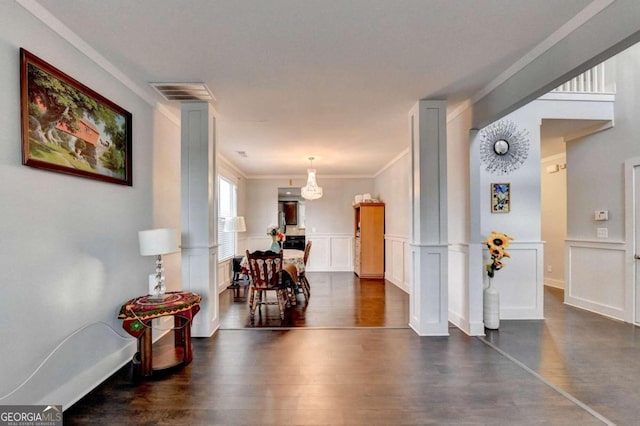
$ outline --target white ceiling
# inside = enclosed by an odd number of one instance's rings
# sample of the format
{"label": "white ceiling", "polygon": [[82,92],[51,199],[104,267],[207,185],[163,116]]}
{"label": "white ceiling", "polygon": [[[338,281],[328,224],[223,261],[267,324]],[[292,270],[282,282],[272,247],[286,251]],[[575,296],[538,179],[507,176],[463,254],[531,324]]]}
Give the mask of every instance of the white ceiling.
{"label": "white ceiling", "polygon": [[[408,111],[420,98],[447,99],[451,109],[475,94],[586,7],[592,0],[249,0],[227,1],[197,0],[40,0],[40,4],[153,98],[177,111],[179,105],[163,101],[148,82],[205,82],[216,97],[220,152],[247,175],[304,175],[310,154],[314,156],[319,179],[324,175],[373,175],[409,146]],[[235,151],[245,151],[249,157],[243,159]]]}

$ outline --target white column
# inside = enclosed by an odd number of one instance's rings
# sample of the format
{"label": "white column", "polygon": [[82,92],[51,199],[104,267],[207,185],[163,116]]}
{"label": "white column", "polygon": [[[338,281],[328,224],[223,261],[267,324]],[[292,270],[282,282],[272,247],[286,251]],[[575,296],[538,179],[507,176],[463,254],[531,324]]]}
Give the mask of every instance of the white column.
{"label": "white column", "polygon": [[192,326],[192,335],[196,337],[209,337],[219,328],[217,280],[217,210],[216,167],[215,118],[210,106],[205,102],[182,103],[181,120],[181,214],[182,236],[182,276],[183,290],[200,294],[203,298],[200,311],[195,317]]}
{"label": "white column", "polygon": [[411,140],[412,188],[410,260],[411,264],[410,289],[410,325],[420,336],[435,335],[448,335],[448,267],[447,224],[446,147],[446,101],[419,101],[410,112]]}
{"label": "white column", "polygon": [[470,222],[470,232],[468,276],[468,292],[467,296],[468,306],[467,316],[469,325],[468,334],[473,335],[484,335],[483,307],[484,269],[483,251],[484,247],[481,226],[482,196],[488,196],[488,191],[483,191],[481,187],[481,178],[480,174],[481,166],[479,143],[480,143],[479,131],[473,128],[470,132],[469,166],[470,170],[470,210],[469,214]]}

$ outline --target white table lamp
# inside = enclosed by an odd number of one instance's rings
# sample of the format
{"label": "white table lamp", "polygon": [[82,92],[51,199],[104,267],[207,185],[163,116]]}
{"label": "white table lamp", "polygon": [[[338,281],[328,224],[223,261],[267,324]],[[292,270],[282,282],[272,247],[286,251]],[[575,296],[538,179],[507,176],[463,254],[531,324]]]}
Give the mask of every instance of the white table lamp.
{"label": "white table lamp", "polygon": [[164,299],[166,288],[164,282],[165,282],[162,255],[179,251],[177,239],[176,230],[169,228],[163,228],[159,229],[155,229],[139,231],[139,240],[140,254],[144,256],[156,256],[156,271],[155,276],[150,275],[150,287],[154,287],[152,296],[157,299]]}
{"label": "white table lamp", "polygon": [[238,216],[236,217],[230,217],[225,219],[223,230],[225,232],[246,232],[246,227],[245,218],[242,216]]}

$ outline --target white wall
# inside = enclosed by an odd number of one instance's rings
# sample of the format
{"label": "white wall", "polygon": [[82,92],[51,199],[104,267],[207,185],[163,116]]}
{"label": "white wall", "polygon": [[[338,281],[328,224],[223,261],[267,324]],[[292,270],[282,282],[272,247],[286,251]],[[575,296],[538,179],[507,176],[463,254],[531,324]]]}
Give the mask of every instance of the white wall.
{"label": "white wall", "polygon": [[[512,257],[505,260],[506,267],[497,273],[493,281],[501,294],[501,318],[510,319],[543,318],[543,301],[544,253],[541,231],[541,214],[540,125],[543,119],[570,119],[613,120],[612,97],[608,95],[592,97],[589,101],[561,96],[549,95],[540,100],[534,101],[503,118],[512,121],[521,129],[528,131],[529,147],[528,158],[520,168],[507,175],[490,174],[480,165],[477,193],[480,216],[480,231],[484,239],[493,231],[503,232],[515,238],[508,250]],[[507,182],[511,184],[511,212],[496,214],[490,212],[490,182]],[[593,160],[589,166],[592,176],[600,175],[592,172],[599,169]],[[485,249],[485,262],[490,260]],[[570,189],[568,203],[572,205]],[[484,275],[485,282],[489,279]],[[619,173],[622,178],[621,167]]]}
{"label": "white wall", "polygon": [[[541,203],[541,230],[544,243],[544,284],[550,286],[564,289],[565,244],[567,221],[567,199],[566,168],[560,168],[559,165],[566,165],[566,154],[562,153],[543,158],[541,164],[541,192],[542,196]],[[547,167],[552,167],[554,171],[558,167],[557,171],[551,173],[547,171]]]}
{"label": "white wall", "polygon": [[[0,262],[2,282],[0,341],[5,342],[0,348],[0,404],[62,404],[66,408],[129,360],[135,348],[135,340],[125,333],[117,316],[120,306],[129,299],[147,292],[147,274],[154,270],[154,259],[141,257],[138,252],[137,231],[153,227],[180,224],[174,206],[165,212],[159,211],[177,195],[169,180],[153,182],[160,169],[176,176],[176,162],[161,149],[180,149],[171,145],[177,128],[163,116],[154,114],[151,107],[14,2],[0,2],[0,64],[0,89],[3,95],[0,99],[0,201],[2,208]],[[128,187],[26,167],[21,164],[19,92],[19,47],[25,48],[129,111],[133,114],[133,187]],[[170,286],[179,275],[171,257],[169,270]]]}
{"label": "white wall", "polygon": [[408,151],[397,158],[375,177],[374,186],[374,192],[385,204],[385,278],[408,293],[409,290],[409,237],[411,197],[410,183],[411,165],[410,153]]}
{"label": "white wall", "polygon": [[[504,260],[505,268],[497,272],[492,283],[500,292],[500,319],[541,319],[543,315],[543,296],[542,263],[543,249],[541,240],[540,167],[540,128],[541,118],[535,104],[532,103],[503,118],[515,123],[519,131],[523,130],[528,133],[529,151],[526,161],[516,170],[506,175],[493,174],[486,171],[483,163],[480,168],[479,178],[481,233],[485,239],[494,231],[505,233],[515,238],[508,251],[512,257]],[[511,204],[509,213],[491,213],[491,184],[495,182],[506,182],[511,184]],[[490,261],[485,249],[485,263]],[[485,272],[484,279],[488,285],[488,278]]]}
{"label": "white wall", "polygon": [[[624,176],[624,160],[640,156],[640,124],[638,120],[638,100],[640,96],[640,46],[636,45],[616,56],[615,77],[617,89],[615,104],[615,124],[613,128],[584,138],[567,143],[567,262],[565,300],[570,304],[628,321],[632,318],[631,308],[626,305],[633,294],[630,281],[625,278],[631,276],[626,269],[634,267],[633,252],[625,252],[626,233],[625,224]],[[605,222],[594,221],[594,210],[609,210],[609,220]],[[600,227],[608,228],[608,238],[598,238],[595,231]],[[603,272],[595,273],[596,266]]]}
{"label": "white wall", "polygon": [[[318,185],[323,187],[324,194],[322,198],[305,202],[306,210],[306,239],[313,241],[308,267],[308,271],[353,271],[353,211],[352,204],[355,194],[371,193],[375,198],[373,178],[327,178],[317,175]],[[267,225],[277,224],[277,187],[289,187],[289,178],[273,178],[271,179],[247,179],[247,204],[246,208],[247,234],[247,249],[252,250],[264,250],[270,245],[271,239],[266,235]],[[304,186],[306,178],[298,178],[292,180],[292,186]]]}

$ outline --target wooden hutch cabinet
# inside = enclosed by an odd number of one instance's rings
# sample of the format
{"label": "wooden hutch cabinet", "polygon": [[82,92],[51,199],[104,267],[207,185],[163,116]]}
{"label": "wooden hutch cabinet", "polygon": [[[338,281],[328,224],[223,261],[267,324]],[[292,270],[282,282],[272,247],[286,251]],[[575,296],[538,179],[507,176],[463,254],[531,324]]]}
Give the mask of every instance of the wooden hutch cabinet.
{"label": "wooden hutch cabinet", "polygon": [[384,203],[372,203],[362,203],[354,205],[354,229],[355,233],[354,250],[354,272],[361,278],[367,278],[384,279],[384,244],[385,208]]}

